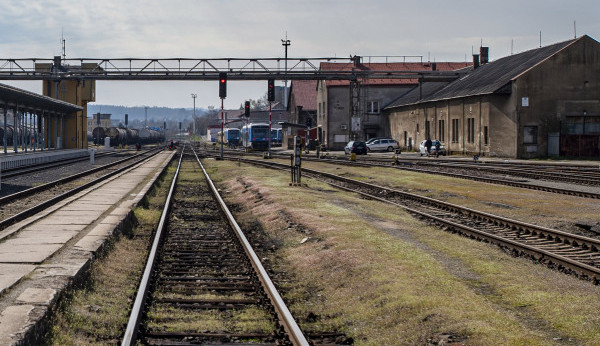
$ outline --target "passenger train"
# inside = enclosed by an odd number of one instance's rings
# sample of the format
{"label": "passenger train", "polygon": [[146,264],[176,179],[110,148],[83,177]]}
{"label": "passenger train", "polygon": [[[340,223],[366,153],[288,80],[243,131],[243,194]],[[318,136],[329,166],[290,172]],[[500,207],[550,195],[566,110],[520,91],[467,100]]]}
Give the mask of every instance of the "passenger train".
{"label": "passenger train", "polygon": [[271,131],[271,145],[274,146],[281,146],[282,144],[282,129],[280,128],[276,129],[272,128]]}
{"label": "passenger train", "polygon": [[268,148],[269,136],[269,125],[260,123],[261,124],[251,124],[243,126],[241,131],[242,145],[245,149],[246,148],[253,150],[264,150]]}
{"label": "passenger train", "polygon": [[223,138],[223,144],[227,145],[230,147],[236,147],[240,145],[240,130],[236,128],[227,128],[223,130],[225,131],[223,135],[220,130],[217,138],[217,142],[220,142],[221,138]]}

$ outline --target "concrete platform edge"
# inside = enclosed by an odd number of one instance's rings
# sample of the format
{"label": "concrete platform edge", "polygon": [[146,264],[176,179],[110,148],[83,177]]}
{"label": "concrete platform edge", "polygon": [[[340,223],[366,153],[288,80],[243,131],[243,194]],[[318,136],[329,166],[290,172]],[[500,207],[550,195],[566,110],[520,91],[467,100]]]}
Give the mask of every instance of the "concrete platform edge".
{"label": "concrete platform edge", "polygon": [[[130,210],[123,218],[95,249],[84,251],[73,248],[77,253],[76,257],[82,260],[79,267],[71,277],[67,278],[65,285],[57,290],[53,298],[49,301],[47,305],[32,305],[32,309],[28,311],[24,324],[19,333],[15,334],[11,337],[11,345],[26,345],[39,344],[46,333],[48,328],[51,324],[51,318],[56,311],[60,301],[65,297],[67,293],[89,278],[91,266],[96,259],[106,250],[106,246],[132,222],[133,214],[133,209],[137,207],[172,160],[174,156],[173,152],[141,190],[137,193],[135,198],[131,200],[122,201],[117,208],[126,206]],[[27,305],[14,305],[14,307],[25,306]],[[40,269],[36,269],[33,275]]]}

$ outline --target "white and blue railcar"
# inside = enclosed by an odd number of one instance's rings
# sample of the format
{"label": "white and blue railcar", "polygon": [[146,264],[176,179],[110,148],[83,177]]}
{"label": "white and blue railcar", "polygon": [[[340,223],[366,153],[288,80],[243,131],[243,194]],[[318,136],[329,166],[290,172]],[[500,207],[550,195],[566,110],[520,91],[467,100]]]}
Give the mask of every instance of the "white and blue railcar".
{"label": "white and blue railcar", "polygon": [[282,129],[280,128],[277,129],[273,128],[271,130],[271,142],[272,146],[281,146],[282,142]]}
{"label": "white and blue railcar", "polygon": [[239,145],[240,141],[240,130],[236,128],[226,128],[225,131],[225,142],[228,146],[233,147],[235,147]]}
{"label": "white and blue railcar", "polygon": [[245,149],[246,148],[253,150],[265,150],[268,148],[269,136],[269,124],[250,124],[242,127],[241,133],[242,145]]}

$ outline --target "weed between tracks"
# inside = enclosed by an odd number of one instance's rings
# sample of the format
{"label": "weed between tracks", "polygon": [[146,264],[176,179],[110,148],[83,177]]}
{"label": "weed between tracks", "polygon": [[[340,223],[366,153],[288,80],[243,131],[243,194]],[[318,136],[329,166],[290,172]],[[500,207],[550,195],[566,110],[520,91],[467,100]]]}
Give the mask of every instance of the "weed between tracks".
{"label": "weed between tracks", "polygon": [[[252,235],[269,239],[273,247],[256,249],[271,272],[284,273],[287,279],[279,282],[276,274],[274,279],[282,289],[293,313],[305,331],[341,331],[355,338],[357,344],[381,345],[402,344],[440,344],[452,342],[475,344],[567,344],[573,343],[600,344],[600,288],[536,264],[524,258],[514,258],[495,247],[458,236],[424,224],[401,210],[375,201],[364,200],[351,193],[341,192],[313,180],[303,179],[307,187],[288,187],[289,174],[260,168],[223,161],[205,160],[229,204],[233,204],[243,228]],[[388,176],[381,170],[376,170],[391,182],[400,174],[393,169]],[[414,181],[406,181],[413,188],[428,188]],[[460,195],[459,188],[450,188],[452,194]],[[437,186],[435,191],[444,191],[443,187]]]}
{"label": "weed between tracks", "polygon": [[105,256],[95,261],[92,267],[89,280],[84,288],[70,293],[68,298],[62,301],[57,314],[52,322],[52,327],[47,337],[47,344],[57,345],[90,344],[119,344],[127,324],[131,306],[137,292],[137,286],[142,273],[149,248],[149,240],[158,223],[175,169],[172,164],[164,175],[159,178],[152,189],[134,213],[137,225],[133,229],[123,232],[129,236],[122,236],[115,240]]}

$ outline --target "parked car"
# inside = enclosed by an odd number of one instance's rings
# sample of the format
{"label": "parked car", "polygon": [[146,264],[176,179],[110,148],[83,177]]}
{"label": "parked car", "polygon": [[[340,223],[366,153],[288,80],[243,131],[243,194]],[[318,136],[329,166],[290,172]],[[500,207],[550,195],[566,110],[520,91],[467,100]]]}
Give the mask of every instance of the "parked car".
{"label": "parked car", "polygon": [[[436,143],[440,142],[439,155],[441,155],[446,156],[447,152],[445,148],[442,143],[438,140],[432,140],[432,143],[430,155],[434,155],[436,154],[435,149],[436,151]],[[419,147],[420,155],[422,156],[427,154],[427,151],[425,145],[426,140],[424,140],[420,143]]]}
{"label": "parked car", "polygon": [[379,139],[376,139],[370,143],[367,143],[367,147],[369,151],[388,151],[390,152],[395,150],[399,148],[399,145],[397,141],[393,139],[383,138]]}
{"label": "parked car", "polygon": [[360,154],[367,154],[367,147],[364,141],[351,141],[349,142],[348,142],[344,149],[346,155],[347,154],[353,153]]}
{"label": "parked car", "polygon": [[383,138],[380,137],[375,137],[368,139],[365,143],[368,145],[369,144],[376,140],[381,139]]}

